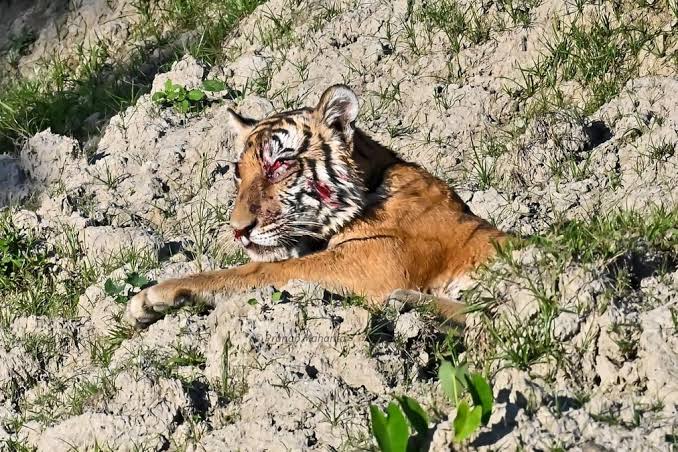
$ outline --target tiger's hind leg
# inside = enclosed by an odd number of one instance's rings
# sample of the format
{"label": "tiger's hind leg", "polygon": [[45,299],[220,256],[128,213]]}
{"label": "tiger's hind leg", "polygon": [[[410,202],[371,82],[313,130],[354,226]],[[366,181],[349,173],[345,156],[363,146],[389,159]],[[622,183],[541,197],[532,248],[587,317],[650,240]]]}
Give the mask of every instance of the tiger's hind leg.
{"label": "tiger's hind leg", "polygon": [[467,305],[444,297],[426,294],[418,291],[401,289],[397,289],[389,296],[389,300],[392,300],[412,306],[430,306],[439,316],[443,318],[446,325],[452,327],[462,329],[465,325]]}

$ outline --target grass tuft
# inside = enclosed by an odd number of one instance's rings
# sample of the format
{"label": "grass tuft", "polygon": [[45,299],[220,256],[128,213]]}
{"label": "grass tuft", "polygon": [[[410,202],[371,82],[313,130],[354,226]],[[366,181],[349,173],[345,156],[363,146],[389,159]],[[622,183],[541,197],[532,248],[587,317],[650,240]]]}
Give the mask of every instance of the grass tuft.
{"label": "grass tuft", "polygon": [[[134,104],[141,95],[149,91],[155,73],[187,53],[211,65],[223,58],[222,43],[238,22],[260,4],[262,0],[171,0],[160,3],[148,0],[138,0],[132,4],[140,18],[133,31],[137,41],[130,49],[111,49],[102,39],[91,45],[80,44],[74,56],[55,55],[43,60],[36,76],[28,78],[19,75],[10,68],[3,71],[0,61],[0,148],[17,150],[26,138],[47,128],[58,134],[72,136],[82,141],[98,133],[100,122]],[[124,56],[115,56],[116,51]]]}

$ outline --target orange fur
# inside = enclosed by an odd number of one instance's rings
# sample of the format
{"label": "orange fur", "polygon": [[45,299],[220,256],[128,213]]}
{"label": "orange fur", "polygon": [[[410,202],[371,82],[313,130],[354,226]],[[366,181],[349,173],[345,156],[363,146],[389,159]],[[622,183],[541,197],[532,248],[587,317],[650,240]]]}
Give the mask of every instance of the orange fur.
{"label": "orange fur", "polygon": [[[442,181],[416,165],[402,161],[391,151],[373,141],[359,130],[354,129],[351,141],[349,163],[360,174],[367,200],[363,212],[331,236],[322,250],[304,256],[276,262],[252,262],[236,268],[200,273],[181,278],[167,280],[142,292],[130,302],[129,317],[138,324],[145,324],[158,318],[158,312],[202,294],[246,289],[257,286],[280,285],[299,279],[315,282],[333,291],[357,293],[366,296],[372,303],[380,303],[397,288],[432,294],[442,294],[447,285],[474,269],[494,254],[494,242],[505,239],[505,234],[473,214],[456,193]],[[245,148],[240,161],[241,181],[231,220],[234,227],[240,228],[258,221],[262,223],[280,213],[280,204],[276,197],[276,184],[266,184],[255,152],[257,140],[244,138]],[[459,318],[464,305],[437,298],[436,307],[446,316]],[[300,114],[301,122],[322,123],[318,116],[322,108]],[[313,139],[323,141],[325,130],[316,124]],[[253,130],[246,129],[243,133],[254,136],[261,124]]]}

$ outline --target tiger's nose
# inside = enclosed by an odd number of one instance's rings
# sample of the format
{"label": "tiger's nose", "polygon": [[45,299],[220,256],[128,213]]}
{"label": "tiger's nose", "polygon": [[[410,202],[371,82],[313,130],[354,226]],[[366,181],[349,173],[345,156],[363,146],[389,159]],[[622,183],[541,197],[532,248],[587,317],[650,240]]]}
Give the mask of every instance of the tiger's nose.
{"label": "tiger's nose", "polygon": [[243,237],[247,239],[252,231],[256,225],[257,221],[255,218],[251,223],[245,226],[244,227],[238,224],[232,224],[234,231],[234,235],[237,240]]}

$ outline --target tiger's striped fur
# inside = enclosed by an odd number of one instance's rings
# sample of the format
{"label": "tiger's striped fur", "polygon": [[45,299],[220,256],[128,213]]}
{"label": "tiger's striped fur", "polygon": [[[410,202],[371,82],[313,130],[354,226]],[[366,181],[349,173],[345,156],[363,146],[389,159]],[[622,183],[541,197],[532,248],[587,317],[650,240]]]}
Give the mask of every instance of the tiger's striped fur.
{"label": "tiger's striped fur", "polygon": [[[405,162],[355,127],[359,101],[349,87],[337,85],[326,90],[317,106],[273,115],[261,121],[246,119],[231,111],[231,126],[236,137],[235,146],[242,151],[235,173],[239,187],[231,219],[235,235],[245,248],[253,262],[231,269],[200,273],[181,278],[166,280],[137,294],[128,305],[127,318],[140,327],[157,319],[165,309],[211,293],[244,289],[264,285],[281,285],[296,279],[315,281],[332,290],[361,293],[377,304],[396,289],[432,294],[444,293],[446,288],[465,279],[468,273],[493,255],[495,242],[505,239],[506,235],[474,215],[452,189],[417,165]],[[464,305],[440,298],[434,298],[435,307],[447,317],[462,321]]]}

